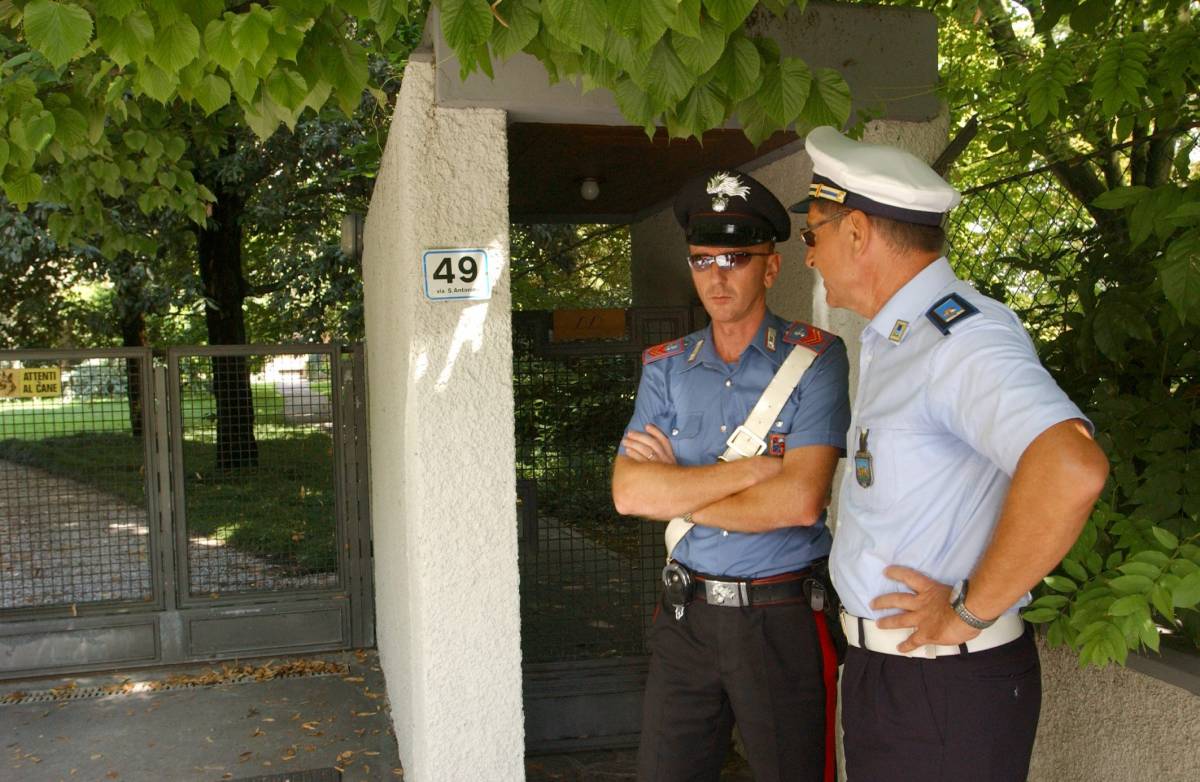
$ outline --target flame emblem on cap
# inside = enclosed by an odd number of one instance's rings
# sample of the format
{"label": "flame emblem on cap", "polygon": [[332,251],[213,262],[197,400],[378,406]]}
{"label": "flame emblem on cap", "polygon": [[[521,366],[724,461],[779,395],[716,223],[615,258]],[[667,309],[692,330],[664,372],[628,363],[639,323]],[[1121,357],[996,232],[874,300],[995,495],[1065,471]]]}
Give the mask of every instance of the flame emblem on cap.
{"label": "flame emblem on cap", "polygon": [[726,208],[729,200],[734,197],[739,197],[745,200],[750,191],[750,187],[743,184],[738,176],[727,172],[718,172],[707,181],[706,192],[713,196],[712,209],[717,212],[723,212]]}

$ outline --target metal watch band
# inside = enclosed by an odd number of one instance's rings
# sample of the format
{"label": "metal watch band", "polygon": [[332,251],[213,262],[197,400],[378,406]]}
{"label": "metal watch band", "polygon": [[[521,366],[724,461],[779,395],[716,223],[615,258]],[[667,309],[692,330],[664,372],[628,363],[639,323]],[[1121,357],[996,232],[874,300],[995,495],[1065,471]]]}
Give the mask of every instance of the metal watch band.
{"label": "metal watch band", "polygon": [[960,619],[975,629],[982,630],[986,629],[994,624],[996,620],[985,620],[972,613],[965,605],[969,583],[965,578],[955,590],[957,594],[952,601],[952,607]]}

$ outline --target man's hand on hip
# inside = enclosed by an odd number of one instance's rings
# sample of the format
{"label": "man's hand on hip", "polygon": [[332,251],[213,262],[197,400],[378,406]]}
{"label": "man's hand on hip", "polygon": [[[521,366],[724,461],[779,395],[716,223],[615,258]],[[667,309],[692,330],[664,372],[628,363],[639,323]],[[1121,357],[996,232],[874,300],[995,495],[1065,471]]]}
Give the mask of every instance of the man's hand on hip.
{"label": "man's hand on hip", "polygon": [[882,628],[914,628],[913,633],[896,648],[904,654],[926,645],[959,645],[977,636],[980,631],[966,624],[955,612],[950,601],[951,587],[936,581],[911,568],[894,565],[885,569],[884,575],[909,587],[914,593],[893,593],[877,596],[870,605],[874,610],[898,609],[902,612],[878,620],[877,625]]}

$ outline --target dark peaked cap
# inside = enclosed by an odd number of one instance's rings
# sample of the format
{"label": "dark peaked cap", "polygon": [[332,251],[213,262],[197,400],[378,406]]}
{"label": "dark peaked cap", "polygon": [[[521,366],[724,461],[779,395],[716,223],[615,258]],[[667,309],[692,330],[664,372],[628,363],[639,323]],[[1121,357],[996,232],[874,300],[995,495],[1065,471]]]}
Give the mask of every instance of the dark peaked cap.
{"label": "dark peaked cap", "polygon": [[714,169],[706,172],[686,182],[675,197],[674,208],[676,219],[684,230],[689,244],[716,247],[743,247],[768,242],[783,242],[789,238],[791,230],[790,218],[783,204],[763,185],[748,175],[734,169]]}

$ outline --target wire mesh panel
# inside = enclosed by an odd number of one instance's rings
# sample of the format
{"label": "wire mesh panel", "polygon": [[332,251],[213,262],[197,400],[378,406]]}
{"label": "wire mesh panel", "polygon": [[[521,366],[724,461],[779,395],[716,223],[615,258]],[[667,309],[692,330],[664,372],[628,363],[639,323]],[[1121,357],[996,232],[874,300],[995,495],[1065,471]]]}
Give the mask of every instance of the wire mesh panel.
{"label": "wire mesh panel", "polygon": [[[644,339],[628,336],[624,342],[549,346],[550,313],[526,312],[514,314],[514,383],[518,484],[520,488],[521,545],[520,558],[523,656],[527,664],[645,654],[644,629],[657,597],[657,579],[661,564],[661,526],[619,516],[610,499],[610,473],[617,446],[631,414],[641,367],[640,348]],[[658,324],[662,341],[681,334],[679,313]]]}
{"label": "wire mesh panel", "polygon": [[171,367],[175,405],[177,489],[181,489],[188,592],[192,597],[336,587],[342,583],[340,571],[334,421],[337,389],[333,350],[286,353],[213,348],[201,351],[172,353]]}
{"label": "wire mesh panel", "polygon": [[93,355],[62,353],[37,355],[27,352],[0,353],[0,611],[68,607],[74,612],[84,605],[117,601],[152,602],[152,506],[147,493],[147,417],[143,408],[149,364],[149,351],[100,351]]}

